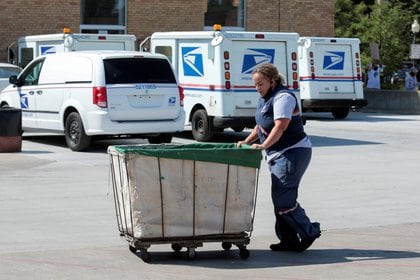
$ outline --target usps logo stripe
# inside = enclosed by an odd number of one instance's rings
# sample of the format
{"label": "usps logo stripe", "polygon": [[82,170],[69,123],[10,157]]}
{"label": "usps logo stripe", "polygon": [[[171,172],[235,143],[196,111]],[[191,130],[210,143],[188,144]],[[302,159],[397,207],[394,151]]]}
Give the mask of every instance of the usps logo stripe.
{"label": "usps logo stripe", "polygon": [[54,46],[42,46],[41,45],[40,50],[41,55],[48,54],[56,53],[56,47]]}
{"label": "usps logo stripe", "polygon": [[202,77],[204,76],[203,59],[202,51],[200,47],[181,47],[183,66],[184,76]]}
{"label": "usps logo stripe", "polygon": [[247,51],[244,55],[243,57],[242,74],[252,74],[252,73],[256,67],[263,63],[272,63],[274,62],[274,58],[275,50],[273,49],[247,49]]}
{"label": "usps logo stripe", "polygon": [[334,52],[330,51],[332,52],[327,52],[324,56],[323,65],[323,69],[326,70],[343,70],[344,68],[344,64],[345,52]]}
{"label": "usps logo stripe", "polygon": [[22,109],[28,109],[28,107],[29,109],[28,98],[27,94],[22,93],[18,94],[20,95],[20,104]]}

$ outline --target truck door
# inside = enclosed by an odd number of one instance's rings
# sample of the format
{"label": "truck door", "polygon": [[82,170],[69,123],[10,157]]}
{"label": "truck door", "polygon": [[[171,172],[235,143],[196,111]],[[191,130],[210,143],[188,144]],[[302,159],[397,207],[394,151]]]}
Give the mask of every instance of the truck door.
{"label": "truck door", "polygon": [[153,41],[153,38],[152,41],[152,53],[157,53],[165,55],[169,60],[174,69],[178,77],[178,72],[179,68],[178,67],[178,62],[177,64],[178,59],[176,55],[177,47],[177,40],[174,39],[170,40],[165,40],[161,39]]}

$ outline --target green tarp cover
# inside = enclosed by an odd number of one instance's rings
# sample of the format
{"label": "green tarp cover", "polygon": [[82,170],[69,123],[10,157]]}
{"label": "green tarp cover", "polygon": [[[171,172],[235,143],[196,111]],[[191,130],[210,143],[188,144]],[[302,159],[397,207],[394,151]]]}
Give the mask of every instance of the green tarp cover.
{"label": "green tarp cover", "polygon": [[254,149],[247,145],[243,145],[238,149],[234,143],[230,144],[220,143],[195,143],[193,144],[172,144],[150,145],[121,145],[113,146],[116,151],[123,154],[132,153],[147,156],[165,158],[180,159],[209,162],[243,166],[257,168],[259,168],[262,156],[260,149]]}

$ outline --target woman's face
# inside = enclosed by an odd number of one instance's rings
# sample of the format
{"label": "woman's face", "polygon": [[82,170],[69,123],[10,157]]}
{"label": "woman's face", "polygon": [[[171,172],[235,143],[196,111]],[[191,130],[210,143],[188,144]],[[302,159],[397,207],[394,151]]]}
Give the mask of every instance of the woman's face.
{"label": "woman's face", "polygon": [[253,76],[253,81],[256,89],[262,98],[263,97],[266,95],[269,90],[271,86],[270,80],[262,74],[260,73],[254,73]]}

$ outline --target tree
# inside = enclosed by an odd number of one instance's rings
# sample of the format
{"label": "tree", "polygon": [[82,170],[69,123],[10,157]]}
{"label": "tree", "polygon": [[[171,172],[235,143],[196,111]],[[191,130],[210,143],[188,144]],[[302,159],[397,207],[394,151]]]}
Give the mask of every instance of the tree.
{"label": "tree", "polygon": [[[335,5],[335,33],[336,37],[358,37],[361,41],[361,52],[363,66],[373,62],[370,51],[369,44],[374,43],[378,44],[381,57],[381,63],[385,65],[385,74],[390,73],[401,68],[403,61],[408,60],[409,48],[412,39],[411,28],[411,24],[414,18],[418,17],[419,5],[416,0],[404,1],[391,0],[387,1],[383,0],[379,3],[368,5],[366,1],[336,0]],[[361,3],[355,4],[357,2]]]}
{"label": "tree", "polygon": [[[381,57],[380,62],[386,65],[385,72],[389,72],[400,68],[403,60],[404,60],[408,57],[408,53],[410,41],[410,37],[407,33],[407,29],[409,26],[409,22],[403,14],[403,13],[398,6],[392,6],[389,2],[384,2],[379,5],[374,5],[372,8],[372,12],[368,15],[369,19],[367,24],[368,28],[362,37],[364,42],[373,42],[378,44]],[[371,56],[369,48],[365,50],[371,59]]]}

